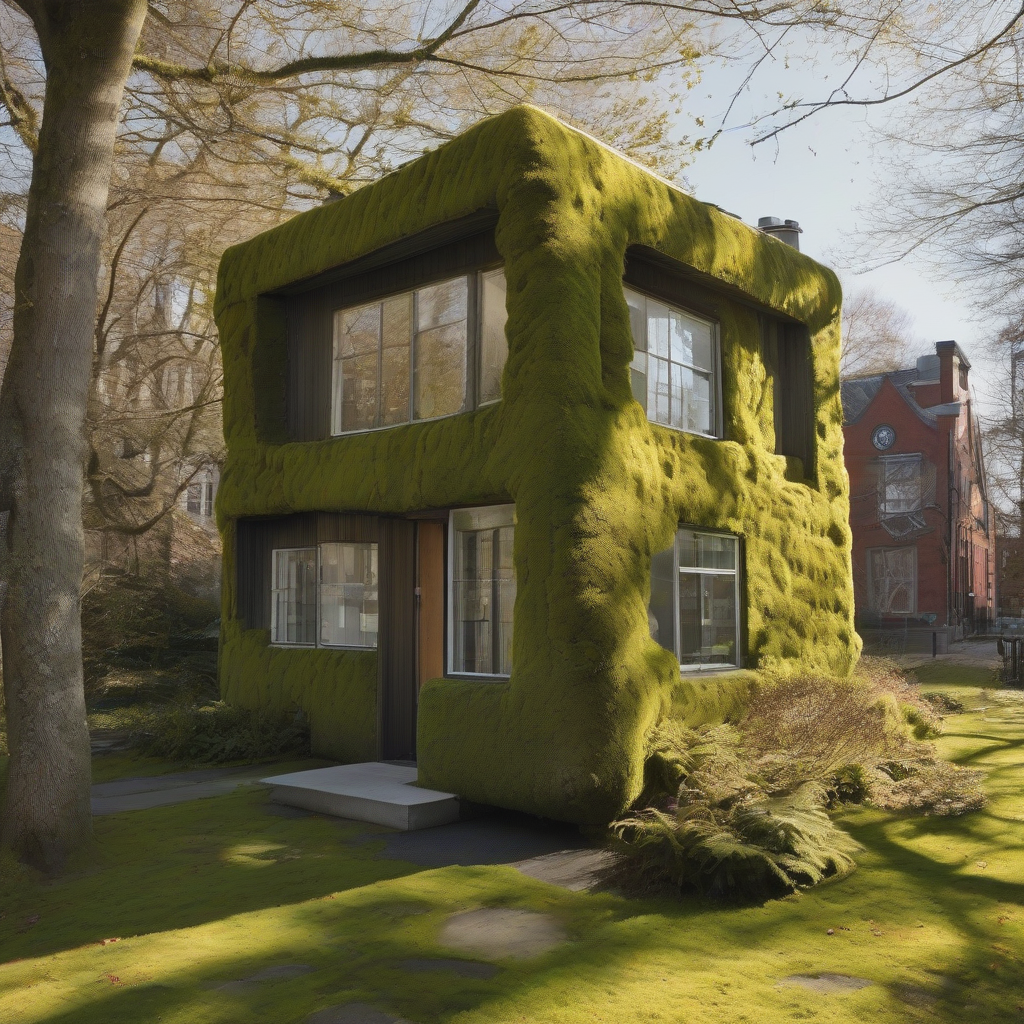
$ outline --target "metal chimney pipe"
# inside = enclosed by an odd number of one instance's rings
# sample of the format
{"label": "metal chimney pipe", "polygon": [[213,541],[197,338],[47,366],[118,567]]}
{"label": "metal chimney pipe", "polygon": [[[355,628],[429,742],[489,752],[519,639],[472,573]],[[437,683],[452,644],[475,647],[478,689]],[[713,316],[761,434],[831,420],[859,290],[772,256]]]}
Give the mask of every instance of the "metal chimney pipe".
{"label": "metal chimney pipe", "polygon": [[784,221],[778,217],[759,217],[758,224],[758,230],[775,237],[798,250],[800,249],[799,239],[802,229],[797,221],[788,219]]}

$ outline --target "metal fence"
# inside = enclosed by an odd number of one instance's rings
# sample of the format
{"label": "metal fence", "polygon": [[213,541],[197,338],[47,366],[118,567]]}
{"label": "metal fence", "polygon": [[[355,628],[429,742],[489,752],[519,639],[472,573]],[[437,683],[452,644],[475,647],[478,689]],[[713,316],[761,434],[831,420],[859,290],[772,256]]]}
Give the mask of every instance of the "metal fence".
{"label": "metal fence", "polygon": [[949,650],[949,632],[946,628],[909,627],[888,629],[874,628],[861,628],[859,632],[864,643],[864,651],[869,654],[889,656],[898,656],[906,654],[924,654],[934,656],[947,654]]}
{"label": "metal fence", "polygon": [[1003,659],[1002,679],[1008,685],[1020,687],[1024,684],[1024,637],[1014,637],[1002,636],[997,639],[997,650]]}

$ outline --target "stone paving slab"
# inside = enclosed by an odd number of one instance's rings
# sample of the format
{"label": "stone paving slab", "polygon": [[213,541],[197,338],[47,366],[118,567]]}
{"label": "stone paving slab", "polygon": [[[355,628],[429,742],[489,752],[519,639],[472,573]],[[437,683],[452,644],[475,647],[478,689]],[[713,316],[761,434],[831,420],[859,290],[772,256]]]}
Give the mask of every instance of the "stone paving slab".
{"label": "stone paving slab", "polygon": [[783,987],[788,986],[796,986],[821,994],[838,994],[856,991],[872,986],[875,982],[862,978],[833,973],[824,972],[819,974],[804,974],[792,975],[782,979],[778,984]]}
{"label": "stone paving slab", "polygon": [[554,852],[514,863],[512,866],[527,876],[573,891],[586,891],[595,887],[600,880],[600,873],[611,865],[615,856],[610,850],[594,849],[575,849]]}
{"label": "stone paving slab", "polygon": [[441,929],[439,941],[443,945],[479,956],[494,959],[528,959],[548,951],[567,941],[567,936],[561,924],[549,915],[528,910],[511,908],[483,908],[452,915]]}
{"label": "stone paving slab", "polygon": [[323,1009],[314,1013],[307,1018],[307,1024],[411,1024],[411,1022],[379,1010],[365,1003],[347,1003]]}
{"label": "stone paving slab", "polygon": [[477,961],[453,959],[449,958],[410,958],[400,961],[398,965],[400,969],[411,972],[451,972],[462,977],[486,980],[493,978],[501,969],[496,965]]}
{"label": "stone paving slab", "polygon": [[213,986],[218,991],[247,991],[264,982],[285,981],[308,974],[315,970],[312,966],[301,964],[283,964],[265,968],[243,979],[235,980]]}

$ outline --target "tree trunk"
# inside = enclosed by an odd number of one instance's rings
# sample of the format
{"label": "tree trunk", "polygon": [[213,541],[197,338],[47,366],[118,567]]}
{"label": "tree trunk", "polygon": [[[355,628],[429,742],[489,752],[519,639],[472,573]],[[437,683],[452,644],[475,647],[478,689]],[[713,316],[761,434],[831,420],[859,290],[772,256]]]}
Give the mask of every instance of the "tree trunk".
{"label": "tree trunk", "polygon": [[0,624],[10,759],[0,840],[26,861],[50,873],[61,870],[68,856],[90,836],[90,757],[81,660],[80,594],[84,547],[81,512],[85,448],[84,426],[89,388],[100,254],[119,106],[146,11],[145,0],[17,0],[36,27],[47,72],[43,117],[33,168],[24,236],[15,279],[14,341],[0,396],[0,520],[7,519],[0,555]]}

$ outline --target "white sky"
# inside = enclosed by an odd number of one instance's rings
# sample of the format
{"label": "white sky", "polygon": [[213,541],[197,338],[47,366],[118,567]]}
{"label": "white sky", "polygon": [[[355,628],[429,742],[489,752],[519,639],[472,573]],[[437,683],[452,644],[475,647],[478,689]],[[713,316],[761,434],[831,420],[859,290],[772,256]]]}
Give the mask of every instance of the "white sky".
{"label": "white sky", "polygon": [[[876,217],[885,217],[884,208],[873,208],[877,169],[871,151],[873,133],[863,108],[837,108],[821,112],[807,122],[783,133],[777,141],[750,147],[751,130],[742,128],[750,111],[768,109],[778,92],[802,92],[806,99],[821,97],[830,87],[826,70],[805,73],[776,67],[765,68],[750,90],[739,101],[728,123],[738,126],[719,137],[709,151],[697,154],[685,175],[697,198],[719,205],[754,226],[761,215],[798,220],[803,230],[801,250],[838,270],[849,288],[866,286],[904,306],[913,316],[915,333],[921,340],[920,352],[934,351],[935,340],[956,339],[972,363],[972,381],[983,415],[989,411],[986,401],[995,369],[985,353],[992,326],[982,323],[977,313],[955,297],[955,289],[921,261],[907,260],[860,275],[849,272],[851,240]],[[734,70],[711,68],[690,95],[679,128],[692,136],[701,132],[692,125],[693,115],[705,116],[707,133],[717,127],[741,77]]]}

